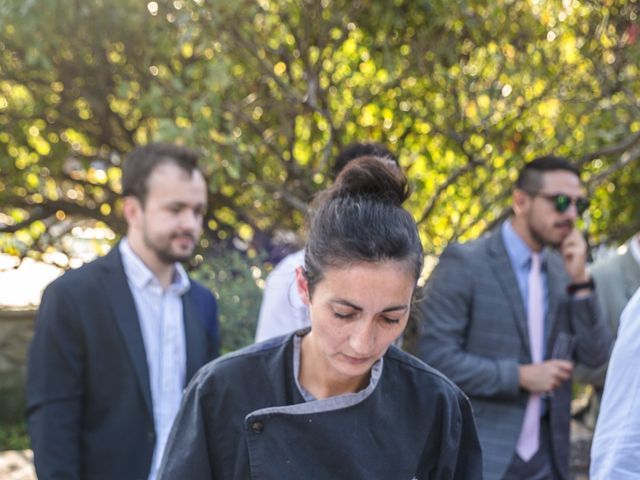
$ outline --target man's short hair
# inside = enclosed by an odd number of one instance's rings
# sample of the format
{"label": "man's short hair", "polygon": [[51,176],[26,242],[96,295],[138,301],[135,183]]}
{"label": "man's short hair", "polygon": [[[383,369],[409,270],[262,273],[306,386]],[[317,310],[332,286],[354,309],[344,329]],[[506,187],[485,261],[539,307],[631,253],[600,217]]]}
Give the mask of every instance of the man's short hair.
{"label": "man's short hair", "polygon": [[332,172],[335,179],[348,163],[354,159],[366,156],[372,156],[390,160],[399,166],[399,162],[397,158],[387,147],[382,144],[373,142],[363,142],[361,143],[354,143],[347,146],[341,150],[337,157],[333,166]]}
{"label": "man's short hair", "polygon": [[538,157],[523,166],[515,185],[515,188],[528,192],[537,192],[543,187],[543,174],[547,172],[561,170],[571,172],[580,178],[580,173],[579,169],[565,158],[551,155]]}
{"label": "man's short hair", "polygon": [[195,171],[203,173],[198,164],[200,156],[197,152],[187,147],[164,143],[153,143],[135,149],[128,155],[122,168],[122,196],[134,196],[144,205],[148,192],[148,181],[154,170],[161,165],[168,163],[174,164],[190,175]]}

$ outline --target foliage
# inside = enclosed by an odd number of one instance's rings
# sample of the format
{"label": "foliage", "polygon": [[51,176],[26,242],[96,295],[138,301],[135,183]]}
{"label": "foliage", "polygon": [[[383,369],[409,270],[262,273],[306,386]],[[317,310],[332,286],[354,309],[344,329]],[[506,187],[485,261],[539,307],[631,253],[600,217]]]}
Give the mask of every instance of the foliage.
{"label": "foliage", "polygon": [[385,2],[370,0],[152,0],[146,3],[112,0],[37,2],[33,0],[0,0],[0,171],[0,200],[2,204],[0,249],[22,256],[65,246],[59,240],[72,226],[98,224],[123,232],[117,198],[120,158],[136,144],[154,140],[176,141],[202,148],[211,175],[210,216],[202,247],[220,243],[251,250],[269,248],[276,229],[299,229],[308,199],[326,183],[330,159],[347,143],[369,139],[385,142],[399,154],[416,191],[409,204],[419,222],[426,252],[438,254],[448,241],[475,237],[505,216],[510,186],[523,162],[539,154],[553,152],[574,158],[585,168],[594,203],[587,227],[595,240],[621,240],[640,228],[639,204],[631,199],[640,179],[640,105],[638,0],[544,2],[539,0],[396,0]]}
{"label": "foliage", "polygon": [[22,422],[14,424],[0,423],[0,451],[9,450],[24,450],[30,448],[30,443],[27,431],[26,422]]}
{"label": "foliage", "polygon": [[218,301],[222,354],[233,351],[253,343],[262,294],[261,285],[263,281],[261,269],[257,265],[262,264],[256,259],[250,260],[237,251],[232,251],[211,256],[195,270],[191,273],[193,277],[201,282],[215,292]]}

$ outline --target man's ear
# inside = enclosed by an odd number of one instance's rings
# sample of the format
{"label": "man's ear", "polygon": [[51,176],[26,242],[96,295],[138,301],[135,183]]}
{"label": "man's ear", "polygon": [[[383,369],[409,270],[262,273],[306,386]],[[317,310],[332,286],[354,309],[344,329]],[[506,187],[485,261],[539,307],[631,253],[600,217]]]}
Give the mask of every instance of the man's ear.
{"label": "man's ear", "polygon": [[135,197],[131,196],[128,196],[123,198],[123,214],[126,221],[129,227],[136,226],[140,223],[142,214],[142,206],[139,200]]}
{"label": "man's ear", "polygon": [[518,189],[514,189],[512,196],[512,208],[515,215],[518,216],[527,211],[530,200],[531,200],[528,194],[522,190]]}
{"label": "man's ear", "polygon": [[303,265],[296,268],[296,284],[298,293],[302,301],[306,306],[310,306],[310,296],[308,283]]}

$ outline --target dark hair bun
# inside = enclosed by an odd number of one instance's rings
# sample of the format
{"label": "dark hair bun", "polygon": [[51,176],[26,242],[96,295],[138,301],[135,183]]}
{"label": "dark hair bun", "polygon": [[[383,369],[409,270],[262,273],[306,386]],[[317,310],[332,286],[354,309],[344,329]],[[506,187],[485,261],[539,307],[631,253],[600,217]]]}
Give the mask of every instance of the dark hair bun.
{"label": "dark hair bun", "polygon": [[398,166],[391,159],[373,156],[364,156],[352,161],[343,169],[329,193],[330,198],[345,197],[363,197],[400,206],[410,194],[407,179]]}
{"label": "dark hair bun", "polygon": [[308,213],[309,236],[305,251],[305,268],[310,296],[328,268],[344,268],[360,262],[375,263],[389,260],[406,262],[410,266],[415,282],[419,278],[423,262],[423,252],[417,227],[412,215],[401,206],[409,193],[407,179],[398,166],[391,160],[375,156],[360,157],[350,162],[341,172],[333,186],[323,192],[317,197]]}

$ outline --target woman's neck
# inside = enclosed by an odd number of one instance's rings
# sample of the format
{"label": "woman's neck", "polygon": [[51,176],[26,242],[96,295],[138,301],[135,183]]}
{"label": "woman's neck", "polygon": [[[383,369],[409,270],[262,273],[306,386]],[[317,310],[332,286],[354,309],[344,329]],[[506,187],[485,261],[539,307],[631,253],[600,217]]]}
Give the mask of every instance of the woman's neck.
{"label": "woman's neck", "polygon": [[317,399],[323,399],[340,395],[357,392],[364,388],[369,384],[370,372],[360,377],[350,377],[340,376],[331,366],[326,360],[315,344],[313,336],[313,332],[310,332],[302,338],[300,352],[300,370],[298,376],[299,383]]}

